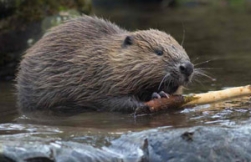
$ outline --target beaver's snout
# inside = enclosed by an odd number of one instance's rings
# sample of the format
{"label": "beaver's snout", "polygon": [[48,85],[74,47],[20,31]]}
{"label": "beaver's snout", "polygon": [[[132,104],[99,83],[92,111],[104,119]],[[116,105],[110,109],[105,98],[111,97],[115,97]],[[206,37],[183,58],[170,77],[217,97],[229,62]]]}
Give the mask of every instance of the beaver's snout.
{"label": "beaver's snout", "polygon": [[185,63],[182,63],[179,67],[180,72],[185,75],[186,78],[188,78],[193,72],[194,67],[192,63],[188,62],[183,62]]}

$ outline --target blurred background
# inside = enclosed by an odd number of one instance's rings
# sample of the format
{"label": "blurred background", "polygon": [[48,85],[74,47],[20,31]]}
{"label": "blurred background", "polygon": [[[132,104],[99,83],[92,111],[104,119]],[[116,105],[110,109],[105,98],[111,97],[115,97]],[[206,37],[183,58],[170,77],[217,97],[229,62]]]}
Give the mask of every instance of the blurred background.
{"label": "blurred background", "polygon": [[201,77],[197,79],[199,83],[195,82],[193,91],[198,91],[246,84],[250,84],[251,52],[251,0],[60,0],[56,1],[44,0],[0,0],[0,81],[13,81],[21,58],[27,48],[31,46],[51,27],[61,23],[67,19],[85,14],[98,16],[109,20],[128,30],[137,30],[153,28],[159,29],[171,34],[180,43],[184,41],[183,45],[196,67],[204,69],[210,77]]}

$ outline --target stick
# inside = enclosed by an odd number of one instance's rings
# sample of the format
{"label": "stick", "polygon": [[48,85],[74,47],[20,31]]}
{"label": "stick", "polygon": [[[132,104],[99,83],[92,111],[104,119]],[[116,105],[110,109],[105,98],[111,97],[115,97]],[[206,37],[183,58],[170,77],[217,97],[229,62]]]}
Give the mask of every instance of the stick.
{"label": "stick", "polygon": [[248,86],[236,87],[223,90],[209,92],[200,94],[196,94],[191,96],[173,95],[172,95],[168,98],[153,99],[145,103],[145,106],[137,108],[135,112],[135,115],[143,114],[147,114],[171,110],[177,110],[182,109],[185,107],[192,107],[196,105],[199,105],[228,100],[228,99],[251,95],[251,85],[246,85]]}
{"label": "stick", "polygon": [[216,102],[227,100],[233,98],[241,97],[243,96],[247,96],[251,95],[251,85],[246,85],[248,86],[237,87],[225,89],[226,90],[213,91],[206,93],[198,94],[194,95],[195,99],[192,100],[188,102],[181,106],[184,107],[188,107],[194,105],[198,105],[207,104],[211,103]]}

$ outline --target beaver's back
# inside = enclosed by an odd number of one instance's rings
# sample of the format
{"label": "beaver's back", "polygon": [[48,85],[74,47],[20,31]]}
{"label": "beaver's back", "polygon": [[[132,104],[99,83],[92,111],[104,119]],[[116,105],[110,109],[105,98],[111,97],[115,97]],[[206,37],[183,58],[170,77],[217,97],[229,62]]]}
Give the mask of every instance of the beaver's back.
{"label": "beaver's back", "polygon": [[52,48],[56,52],[64,51],[68,53],[87,45],[91,45],[92,42],[101,38],[108,37],[115,34],[125,33],[126,31],[121,29],[116,25],[102,19],[99,19],[95,17],[84,16],[79,18],[70,20],[65,23],[53,28],[46,33],[42,39],[38,41],[35,45],[26,52],[26,55],[37,55],[38,53],[49,52]]}

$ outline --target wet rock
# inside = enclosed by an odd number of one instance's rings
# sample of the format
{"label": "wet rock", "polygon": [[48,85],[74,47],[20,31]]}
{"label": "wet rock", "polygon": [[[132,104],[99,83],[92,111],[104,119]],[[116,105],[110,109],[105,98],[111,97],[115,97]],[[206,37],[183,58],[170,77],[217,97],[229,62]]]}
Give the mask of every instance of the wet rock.
{"label": "wet rock", "polygon": [[[167,129],[162,129],[146,131],[141,132],[122,136],[119,140],[112,141],[112,145],[109,149],[113,149],[119,146],[125,145],[130,145],[129,142],[133,145],[141,145],[140,141],[147,139],[148,141],[149,161],[172,161],[170,162],[179,161],[193,162],[200,161],[227,161],[225,162],[234,161],[251,161],[251,146],[250,148],[251,140],[250,134],[251,132],[251,126],[242,126],[234,128],[210,127],[197,127],[186,129],[177,129],[173,130]],[[135,151],[128,147],[128,152]],[[121,149],[117,149],[118,151]]]}
{"label": "wet rock", "polygon": [[[72,142],[53,142],[49,144],[47,144],[43,143],[34,145],[29,144],[25,144],[13,146],[4,146],[1,152],[0,159],[1,160],[5,160],[6,159],[12,162],[28,161],[29,162],[38,162],[42,161],[49,162],[70,162],[68,161],[75,162],[96,162],[100,161],[105,162],[119,162],[126,161],[128,160],[124,160],[124,156],[113,152],[110,152],[96,148],[83,144]],[[135,162],[137,160],[131,159]]]}
{"label": "wet rock", "polygon": [[43,138],[35,140],[41,142],[14,142],[3,144],[1,148],[1,153],[0,160],[11,161],[49,161],[47,162],[56,161],[63,162],[68,161],[79,162],[86,161],[95,162],[99,161],[142,162],[152,161],[156,162],[169,161],[174,162],[187,161],[185,162],[214,161],[228,162],[235,161],[251,161],[251,135],[250,137],[251,127],[247,125],[232,128],[222,127],[199,127],[175,129],[165,128],[153,129],[135,133],[131,133],[125,134],[116,140],[112,140],[110,146],[95,147],[85,144],[75,142],[59,141],[43,142]]}

